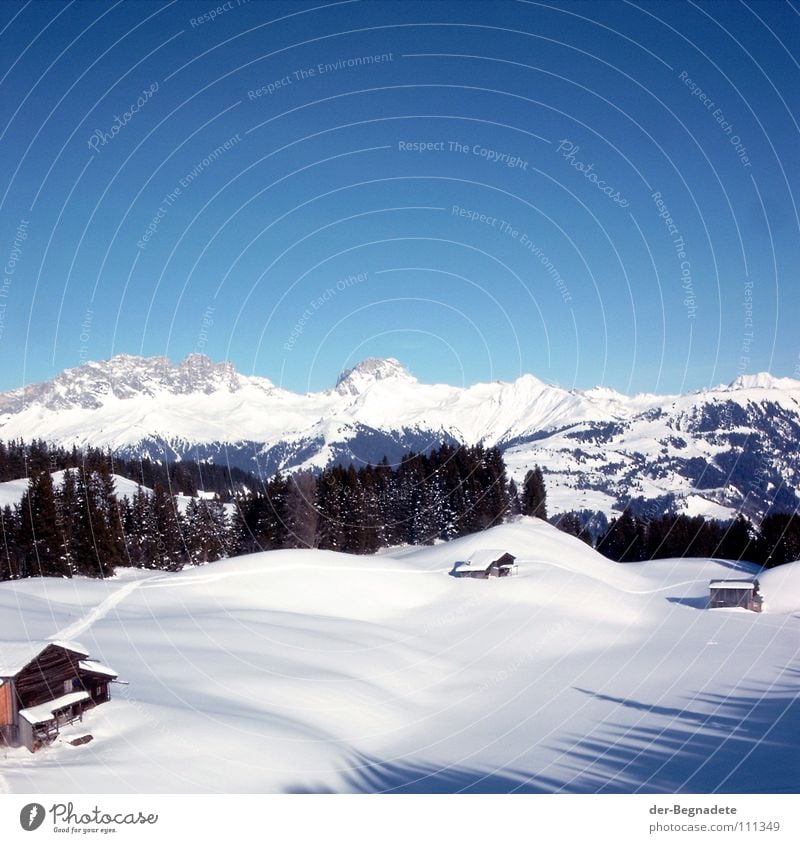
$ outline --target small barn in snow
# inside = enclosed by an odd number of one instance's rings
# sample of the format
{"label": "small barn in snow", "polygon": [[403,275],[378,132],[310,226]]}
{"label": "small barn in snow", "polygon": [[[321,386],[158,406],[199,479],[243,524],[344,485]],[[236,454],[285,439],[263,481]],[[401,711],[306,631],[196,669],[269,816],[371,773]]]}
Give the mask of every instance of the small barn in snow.
{"label": "small barn in snow", "polygon": [[710,591],[709,608],[728,608],[739,607],[758,612],[762,611],[762,598],[758,591],[759,585],[758,580],[754,578],[711,580],[709,585]]}
{"label": "small barn in snow", "polygon": [[26,746],[32,753],[58,736],[60,726],[82,719],[84,711],[110,699],[109,684],[118,677],[114,670],[90,658],[88,651],[75,642],[45,641],[41,642],[0,642],[0,735],[9,746]]}
{"label": "small barn in snow", "polygon": [[516,568],[515,556],[502,550],[492,549],[483,549],[474,552],[467,560],[456,562],[451,572],[452,576],[461,578],[465,577],[485,579],[511,575]]}

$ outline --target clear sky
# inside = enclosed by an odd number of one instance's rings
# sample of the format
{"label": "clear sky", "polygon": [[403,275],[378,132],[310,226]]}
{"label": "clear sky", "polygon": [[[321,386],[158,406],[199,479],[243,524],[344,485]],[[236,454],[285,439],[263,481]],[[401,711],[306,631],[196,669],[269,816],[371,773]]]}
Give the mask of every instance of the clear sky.
{"label": "clear sky", "polygon": [[62,369],[123,352],[180,359],[197,350],[298,391],[330,387],[339,371],[367,356],[396,357],[422,381],[464,384],[531,374],[566,387],[610,386],[624,392],[691,390],[762,370],[800,377],[800,196],[800,16],[796,2],[267,2],[5,2],[0,5],[2,130],[0,164],[0,390],[49,378]]}

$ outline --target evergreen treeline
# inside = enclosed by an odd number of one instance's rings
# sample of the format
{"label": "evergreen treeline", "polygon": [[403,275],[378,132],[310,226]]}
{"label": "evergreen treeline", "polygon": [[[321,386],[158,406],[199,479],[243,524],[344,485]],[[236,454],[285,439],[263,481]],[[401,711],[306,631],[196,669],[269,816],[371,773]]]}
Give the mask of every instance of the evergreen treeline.
{"label": "evergreen treeline", "polygon": [[[253,476],[212,466],[117,460],[94,448],[81,452],[46,447],[45,443],[0,443],[0,479],[31,478],[20,503],[0,509],[0,580],[32,576],[109,576],[119,564],[167,570],[260,550],[309,547],[368,554],[386,546],[449,540],[499,524],[508,516],[521,513],[546,518],[546,488],[540,467],[528,471],[521,490],[507,481],[504,462],[498,449],[447,445],[426,454],[409,454],[395,467],[384,460],[376,466],[329,468],[317,476],[309,472],[275,476],[262,485]],[[800,559],[800,517],[795,514],[773,514],[764,519],[758,531],[742,515],[730,522],[671,514],[655,518],[636,517],[628,510],[610,522],[589,511],[565,513],[555,521],[558,528],[587,542],[609,558],[622,562],[672,557],[715,557],[750,560],[769,567]],[[116,494],[113,474],[120,474],[153,489],[137,491],[132,500]],[[180,511],[176,492],[192,497]],[[64,470],[63,481],[55,485],[51,473]],[[205,487],[205,496],[196,498],[198,478]],[[209,477],[217,493],[210,498]]]}
{"label": "evergreen treeline", "polygon": [[113,574],[115,566],[124,562],[125,549],[120,506],[115,494],[113,478],[108,467],[93,472],[81,467],[65,471],[63,483],[56,488],[49,470],[39,470],[30,477],[29,486],[18,505],[4,507],[0,514],[0,580],[32,576],[72,576],[76,574],[103,577]]}
{"label": "evergreen treeline", "polygon": [[[182,513],[175,497],[159,479],[150,491],[139,490],[132,499],[116,497],[113,475],[121,466],[98,451],[84,457],[37,443],[26,447],[8,446],[2,454],[8,472],[17,460],[18,476],[30,476],[29,488],[18,505],[5,507],[0,513],[0,580],[31,576],[109,576],[119,564],[175,571],[187,564],[201,564],[231,555],[279,548],[316,547],[365,554],[391,544],[421,544],[453,538],[498,524],[510,512],[519,511],[521,504],[507,482],[503,460],[497,449],[445,445],[427,455],[410,454],[395,468],[385,460],[377,466],[330,468],[317,477],[307,472],[273,477],[260,489],[235,496],[232,516],[219,497],[192,498]],[[56,486],[50,473],[65,466],[63,483]],[[173,476],[169,465],[159,476]]]}
{"label": "evergreen treeline", "polygon": [[[627,511],[610,522],[607,529],[597,540],[596,549],[608,558],[621,562],[628,562],[677,557],[714,557],[737,560],[742,559],[754,562],[768,568],[800,559],[800,515],[774,512],[763,519],[758,530],[742,515],[728,522],[681,514],[664,515],[654,519],[636,518]],[[579,519],[569,513],[561,518],[560,528],[587,540]]]}
{"label": "evergreen treeline", "polygon": [[53,472],[61,470],[82,468],[88,472],[108,472],[116,474],[151,488],[160,483],[174,494],[196,496],[199,489],[217,496],[224,502],[231,501],[235,495],[244,490],[255,490],[259,482],[253,475],[238,468],[218,465],[206,462],[156,462],[147,457],[134,460],[120,458],[100,449],[89,447],[84,450],[70,449],[47,444],[39,439],[27,444],[21,441],[0,442],[0,482],[18,479],[45,471]]}
{"label": "evergreen treeline", "polygon": [[264,493],[251,494],[239,501],[238,553],[261,549],[310,546],[353,553],[369,553],[387,545],[408,544],[428,544],[437,539],[447,540],[499,524],[509,512],[511,500],[502,458],[498,449],[445,445],[427,454],[408,454],[395,469],[385,460],[378,465],[359,468],[336,466],[326,470],[317,478],[303,473],[284,478],[278,475],[269,482]]}

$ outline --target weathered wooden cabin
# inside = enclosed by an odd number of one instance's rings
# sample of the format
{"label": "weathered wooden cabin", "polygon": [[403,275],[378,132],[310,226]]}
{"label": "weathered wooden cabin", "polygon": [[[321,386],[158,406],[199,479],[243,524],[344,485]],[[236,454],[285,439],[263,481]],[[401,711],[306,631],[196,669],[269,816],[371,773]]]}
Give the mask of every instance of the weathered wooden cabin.
{"label": "weathered wooden cabin", "polygon": [[709,608],[728,608],[739,607],[758,612],[762,612],[762,596],[758,593],[759,584],[756,578],[750,579],[739,579],[711,580],[709,585],[710,591]]}
{"label": "weathered wooden cabin", "polygon": [[502,550],[492,549],[482,549],[473,553],[467,560],[456,562],[451,572],[452,576],[462,578],[466,577],[473,578],[487,579],[491,577],[501,577],[511,575],[516,568],[515,561],[516,557],[509,553]]}
{"label": "weathered wooden cabin", "polygon": [[60,726],[82,719],[84,711],[110,698],[109,684],[118,677],[114,670],[89,658],[89,653],[80,645],[73,642],[45,641],[44,642],[0,643],[0,735],[9,746],[26,746],[32,753],[58,736]]}

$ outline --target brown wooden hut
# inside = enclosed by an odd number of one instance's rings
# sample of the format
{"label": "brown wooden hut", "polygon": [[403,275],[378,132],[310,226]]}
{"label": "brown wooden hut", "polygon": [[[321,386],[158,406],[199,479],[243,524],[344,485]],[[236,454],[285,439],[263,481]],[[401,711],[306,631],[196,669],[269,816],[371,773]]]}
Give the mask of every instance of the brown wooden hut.
{"label": "brown wooden hut", "polygon": [[455,577],[462,578],[472,578],[487,579],[491,577],[509,576],[516,568],[515,561],[516,557],[509,553],[502,550],[492,549],[483,549],[474,552],[467,560],[456,562],[451,574]]}
{"label": "brown wooden hut", "polygon": [[710,591],[709,608],[732,608],[739,607],[758,612],[762,611],[762,598],[758,591],[759,585],[758,580],[753,578],[742,579],[711,580],[709,585]]}
{"label": "brown wooden hut", "polygon": [[62,725],[82,719],[85,710],[110,699],[109,684],[118,677],[115,671],[89,658],[89,653],[80,645],[73,642],[46,641],[42,642],[0,643],[0,735],[9,746],[25,745],[32,753],[56,737]]}

